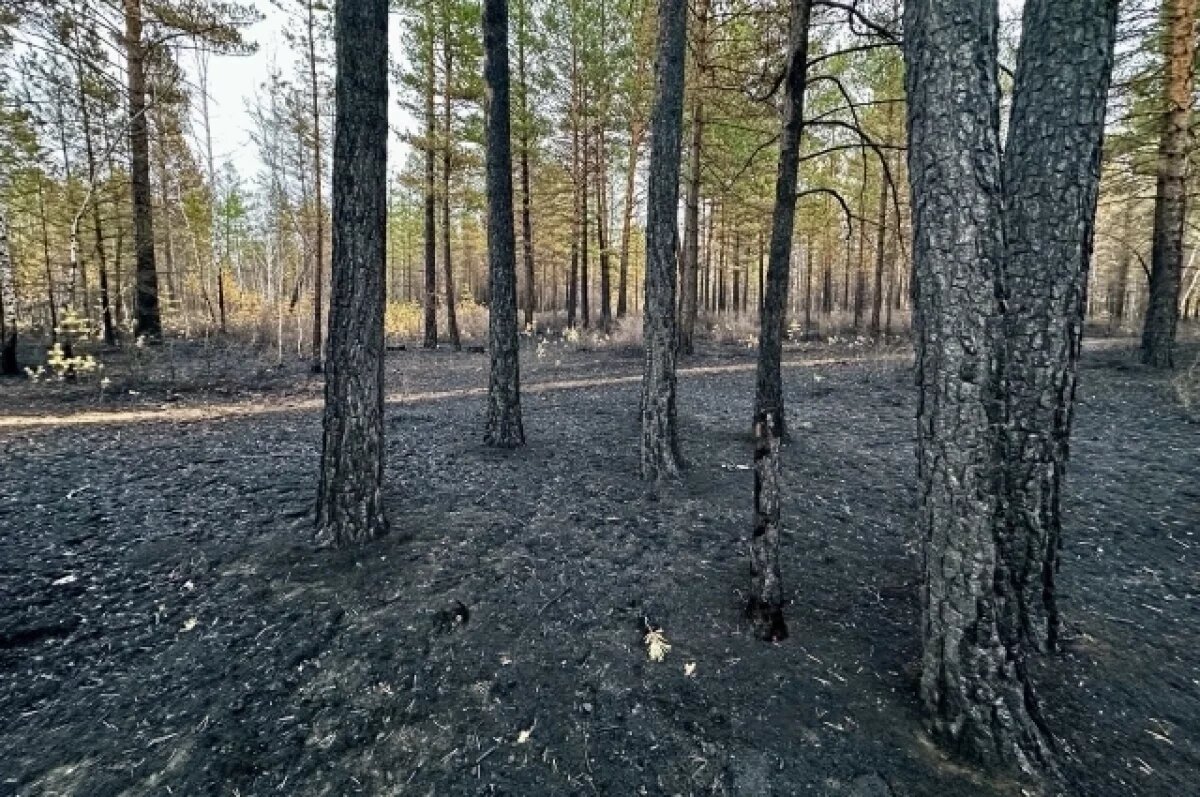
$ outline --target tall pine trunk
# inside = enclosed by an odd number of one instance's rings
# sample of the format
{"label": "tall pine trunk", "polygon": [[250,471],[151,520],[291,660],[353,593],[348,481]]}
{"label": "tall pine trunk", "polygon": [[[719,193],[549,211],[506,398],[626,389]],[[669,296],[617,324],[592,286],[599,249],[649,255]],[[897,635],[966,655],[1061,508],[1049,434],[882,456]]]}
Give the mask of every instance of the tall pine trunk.
{"label": "tall pine trunk", "polygon": [[443,80],[442,178],[441,195],[442,219],[442,255],[446,311],[447,333],[453,351],[461,351],[461,343],[457,319],[457,300],[451,252],[450,180],[452,165],[452,103],[453,57],[448,5],[443,1],[442,28],[443,62],[444,69]]}
{"label": "tall pine trunk", "polygon": [[518,447],[525,443],[519,393],[519,357],[510,119],[510,81],[508,51],[508,0],[484,0],[483,11],[485,104],[485,128],[489,286],[489,329],[490,371],[485,443],[497,447]]}
{"label": "tall pine trunk", "polygon": [[651,153],[648,179],[644,315],[643,326],[645,361],[640,404],[641,426],[640,462],[642,479],[654,481],[678,477],[681,464],[676,413],[676,253],[678,249],[677,214],[685,68],[686,20],[687,7],[684,0],[660,0],[658,7],[658,33],[654,101],[651,124]]}
{"label": "tall pine trunk", "polygon": [[434,34],[432,15],[432,0],[427,0],[426,14],[424,30],[426,37],[424,88],[425,136],[424,222],[423,232],[424,240],[424,325],[423,348],[437,348],[436,224],[436,177],[435,156],[436,124],[434,108],[434,85],[435,81]]}
{"label": "tall pine trunk", "polygon": [[625,187],[623,204],[621,249],[619,257],[618,292],[616,313],[618,319],[623,318],[628,312],[628,289],[634,195],[638,158],[645,127],[635,121],[630,126],[630,142],[625,177]]}
{"label": "tall pine trunk", "polygon": [[1011,628],[1027,645],[1039,649],[1054,648],[1060,626],[1054,590],[1061,538],[1060,507],[1072,417],[1099,180],[1107,92],[1112,66],[1118,0],[1026,0],[1004,164],[1006,256],[1003,275],[1006,349],[1003,378],[1007,407],[1003,457],[1006,468],[1004,512],[1000,536],[1005,567],[1013,593]]}
{"label": "tall pine trunk", "polygon": [[1142,338],[1141,358],[1143,363],[1160,368],[1173,368],[1175,338],[1179,312],[1184,228],[1186,217],[1186,175],[1191,136],[1190,129],[1196,36],[1197,0],[1164,0],[1164,39],[1163,120],[1158,155],[1151,270],[1147,305]]}
{"label": "tall pine trunk", "polygon": [[161,341],[161,324],[154,244],[148,123],[146,117],[145,46],[142,36],[142,0],[123,0],[125,24],[125,48],[127,60],[127,80],[131,161],[130,179],[136,256],[135,293],[136,334],[150,342]]}
{"label": "tall pine trunk", "polygon": [[[306,7],[306,41],[308,58],[310,99],[310,115],[313,128],[313,157],[315,205],[314,211],[315,233],[313,316],[311,348],[311,372],[320,373],[322,369],[323,322],[324,244],[323,177],[320,95],[317,71],[316,42],[315,0],[308,0]],[[219,287],[223,302],[223,281],[219,273]],[[224,329],[224,312],[222,312],[222,329]]]}
{"label": "tall pine trunk", "polygon": [[320,542],[342,546],[374,538],[387,530],[382,496],[384,467],[384,328],[386,233],[386,183],[388,71],[388,0],[339,0],[335,13],[336,78],[332,194],[332,269],[322,457],[317,512],[317,534]]}
{"label": "tall pine trunk", "polygon": [[527,20],[529,0],[519,0],[518,31],[518,75],[520,98],[520,127],[519,131],[520,151],[520,168],[522,199],[522,247],[525,284],[524,299],[524,326],[531,331],[534,327],[535,299],[535,270],[531,213],[530,164],[530,131],[531,123],[529,115],[528,98],[529,89],[526,74],[525,27]]}
{"label": "tall pine trunk", "polygon": [[929,733],[946,748],[987,765],[1011,765],[1032,772],[1049,763],[1051,749],[1026,672],[1022,647],[1005,639],[1006,590],[995,532],[1002,475],[999,441],[1003,416],[1002,374],[1003,336],[1000,284],[1004,255],[1003,205],[998,121],[1000,96],[997,65],[998,13],[996,4],[962,0],[909,0],[905,7],[904,40],[915,277],[915,333],[919,397],[917,440],[919,488],[918,536],[924,569],[921,593],[922,668],[919,691]]}
{"label": "tall pine trunk", "polygon": [[782,383],[782,346],[786,330],[790,265],[796,205],[800,139],[803,127],[804,102],[811,0],[790,0],[788,58],[784,83],[783,115],[766,279],[766,290],[760,322],[760,339],[756,378],[755,419],[771,418],[781,437],[787,434]]}
{"label": "tall pine trunk", "polygon": [[694,63],[694,84],[691,112],[691,136],[688,157],[688,170],[684,204],[684,228],[680,270],[681,280],[679,343],[681,354],[693,354],[695,350],[695,330],[698,312],[699,288],[699,214],[704,118],[703,89],[700,83],[704,74],[708,17],[711,0],[701,0],[696,10],[697,24]]}

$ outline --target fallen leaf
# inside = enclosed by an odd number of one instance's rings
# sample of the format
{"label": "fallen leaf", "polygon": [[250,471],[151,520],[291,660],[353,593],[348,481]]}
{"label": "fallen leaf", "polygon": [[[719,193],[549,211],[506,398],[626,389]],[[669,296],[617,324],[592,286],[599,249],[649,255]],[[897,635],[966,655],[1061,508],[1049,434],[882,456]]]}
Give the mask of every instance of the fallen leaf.
{"label": "fallen leaf", "polygon": [[693,677],[695,672],[696,666],[696,662],[689,662],[685,664],[684,669],[684,673],[686,677]]}
{"label": "fallen leaf", "polygon": [[193,617],[186,620],[182,627],[181,632],[189,632],[195,629],[198,624],[198,618]]}
{"label": "fallen leaf", "polygon": [[74,574],[68,574],[57,579],[52,582],[52,585],[59,586],[69,584],[77,581],[77,576]]}

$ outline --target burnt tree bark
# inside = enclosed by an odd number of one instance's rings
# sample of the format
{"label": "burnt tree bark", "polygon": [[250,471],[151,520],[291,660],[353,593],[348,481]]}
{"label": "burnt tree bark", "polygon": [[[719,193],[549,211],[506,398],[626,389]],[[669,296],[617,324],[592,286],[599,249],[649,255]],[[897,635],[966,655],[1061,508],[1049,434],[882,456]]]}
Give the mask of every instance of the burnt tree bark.
{"label": "burnt tree bark", "polygon": [[784,83],[783,115],[766,281],[766,291],[760,321],[760,339],[756,378],[755,417],[772,416],[782,438],[787,434],[782,383],[782,346],[786,331],[791,252],[795,217],[800,141],[803,124],[809,30],[812,0],[790,0],[788,58]]}
{"label": "burnt tree bark", "polygon": [[489,333],[490,371],[485,444],[497,447],[518,447],[525,443],[519,395],[519,358],[511,145],[508,40],[508,0],[484,0],[483,11],[485,104],[485,128],[489,286]]}
{"label": "burnt tree bark", "polygon": [[317,512],[318,541],[340,546],[362,542],[384,533],[387,527],[382,498],[384,462],[384,323],[386,232],[386,164],[388,77],[387,39],[388,0],[339,0],[335,12],[336,81],[332,189],[332,270],[325,392],[324,430]]}
{"label": "burnt tree bark", "polygon": [[998,12],[996,4],[962,0],[910,0],[904,8],[905,85],[908,99],[908,156],[913,214],[913,254],[916,279],[914,313],[919,398],[917,443],[919,488],[918,532],[924,569],[921,596],[922,669],[919,690],[928,732],[949,750],[987,765],[1014,765],[1032,773],[1051,765],[1052,740],[1044,728],[1020,647],[1002,636],[1006,594],[995,532],[1001,474],[998,442],[1003,411],[1001,358],[1003,353],[1000,284],[1004,247],[997,64]]}
{"label": "burnt tree bark", "polygon": [[643,336],[645,356],[640,405],[641,425],[640,462],[642,479],[654,481],[678,477],[681,460],[677,428],[676,384],[677,331],[676,326],[676,254],[678,247],[677,214],[682,123],[687,5],[684,0],[659,0],[655,89],[651,123],[651,150],[648,182]]}
{"label": "burnt tree bark", "polygon": [[1027,0],[1003,165],[1006,251],[1003,271],[1005,343],[1003,382],[1007,413],[1002,457],[1006,469],[1000,534],[1002,559],[1012,592],[1008,630],[1033,649],[1052,649],[1057,642],[1059,619],[1054,590],[1061,538],[1060,504],[1068,453],[1098,188],[1107,92],[1112,68],[1118,1],[1114,0]]}
{"label": "burnt tree bark", "polygon": [[780,455],[781,433],[776,417],[767,412],[755,418],[754,426],[755,445],[754,458],[754,523],[750,545],[752,584],[746,614],[763,628],[765,639],[772,642],[786,640],[788,633],[783,613],[784,602],[779,555],[782,493],[781,459]]}
{"label": "burnt tree bark", "polygon": [[136,334],[151,342],[160,341],[162,332],[154,245],[149,136],[146,113],[145,45],[142,35],[143,25],[141,0],[123,0],[125,28],[124,41],[127,63],[127,82],[131,163],[130,176],[136,259],[135,284],[135,312]]}
{"label": "burnt tree bark", "polygon": [[1161,368],[1173,367],[1181,282],[1183,237],[1186,214],[1186,180],[1196,45],[1197,0],[1165,0],[1163,13],[1165,26],[1163,42],[1165,69],[1163,81],[1163,117],[1158,156],[1150,282],[1141,346],[1141,360],[1145,364]]}

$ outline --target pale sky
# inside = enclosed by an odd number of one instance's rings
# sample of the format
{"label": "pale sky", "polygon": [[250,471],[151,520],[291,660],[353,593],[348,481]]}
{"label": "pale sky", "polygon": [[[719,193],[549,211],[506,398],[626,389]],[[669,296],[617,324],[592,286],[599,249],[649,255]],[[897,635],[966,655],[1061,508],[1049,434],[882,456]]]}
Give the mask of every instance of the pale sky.
{"label": "pale sky", "polygon": [[[244,179],[252,179],[260,165],[257,149],[251,138],[251,120],[247,108],[260,84],[265,82],[272,61],[286,75],[290,75],[296,57],[281,34],[286,16],[268,0],[252,0],[265,19],[245,31],[245,38],[258,44],[257,52],[249,56],[211,56],[209,66],[209,109],[215,159],[219,165],[227,160],[233,163]],[[412,118],[398,107],[397,86],[394,81],[388,107],[392,129],[408,129],[412,122]],[[405,146],[393,135],[389,143],[389,169],[398,169],[406,153]],[[394,52],[399,40],[399,20],[393,15],[389,35],[389,46]],[[194,85],[196,81],[197,68],[195,60],[186,55],[182,57]],[[197,121],[197,131],[202,129]]]}

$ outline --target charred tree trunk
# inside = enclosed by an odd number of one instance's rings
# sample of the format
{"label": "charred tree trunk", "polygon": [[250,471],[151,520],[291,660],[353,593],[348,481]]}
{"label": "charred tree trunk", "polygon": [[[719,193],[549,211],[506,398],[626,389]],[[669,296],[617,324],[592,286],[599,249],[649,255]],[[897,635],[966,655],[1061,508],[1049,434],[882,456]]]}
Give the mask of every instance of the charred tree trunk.
{"label": "charred tree trunk", "polygon": [[919,538],[922,551],[922,669],[919,691],[929,733],[946,748],[987,765],[1016,765],[1031,772],[1049,764],[1052,742],[1043,725],[1024,664],[1022,647],[1004,638],[1005,582],[995,532],[1002,473],[998,442],[1003,418],[1002,371],[1003,337],[1000,283],[1004,255],[1003,207],[998,121],[1000,95],[997,72],[998,6],[966,0],[911,0],[905,5],[904,44],[908,106],[909,169],[913,211],[918,412]]}
{"label": "charred tree trunk", "polygon": [[1055,647],[1060,621],[1054,592],[1061,536],[1060,506],[1073,410],[1099,179],[1107,92],[1112,66],[1118,0],[1027,0],[1004,161],[1006,255],[1004,273],[1006,347],[1003,378],[1007,414],[1003,458],[1006,468],[1004,507],[1000,537],[1004,568],[1012,591],[1008,629],[1034,650]]}
{"label": "charred tree trunk", "polygon": [[640,404],[641,426],[640,462],[642,479],[653,481],[675,478],[679,475],[681,459],[677,429],[676,402],[676,254],[678,247],[677,215],[685,62],[687,5],[683,0],[659,0],[655,89],[651,128],[651,152],[648,182],[646,264],[643,332],[645,361]]}
{"label": "charred tree trunk", "polygon": [[125,48],[127,60],[127,77],[131,166],[130,176],[136,257],[136,297],[135,310],[136,334],[150,342],[160,341],[162,335],[153,230],[149,135],[146,114],[145,48],[142,36],[142,0],[123,0],[125,24]]}
{"label": "charred tree trunk", "polygon": [[442,210],[442,255],[445,289],[447,334],[453,351],[461,351],[461,343],[457,319],[457,300],[451,251],[450,179],[452,164],[452,130],[453,112],[451,95],[453,74],[453,58],[448,9],[443,9],[442,22],[444,80],[443,91],[442,170],[441,202]]}
{"label": "charred tree trunk", "polygon": [[497,447],[518,447],[525,443],[519,395],[519,360],[510,117],[508,41],[508,0],[484,0],[483,12],[485,104],[486,183],[488,200],[489,328],[490,372],[485,444]]}
{"label": "charred tree trunk", "polygon": [[795,215],[800,141],[803,124],[807,55],[812,0],[790,0],[788,56],[784,85],[783,115],[768,260],[766,294],[760,321],[760,339],[756,379],[755,418],[769,417],[774,418],[780,437],[787,435],[782,382],[782,347],[786,330],[790,265]]}
{"label": "charred tree trunk", "polygon": [[434,87],[435,78],[433,21],[426,17],[426,42],[424,87],[425,115],[424,246],[424,325],[423,348],[436,348],[438,340],[436,308],[437,304],[436,265],[436,195],[435,138]]}
{"label": "charred tree trunk", "polygon": [[782,432],[775,416],[768,413],[756,417],[754,424],[755,445],[754,458],[754,523],[750,545],[752,584],[746,614],[760,626],[767,641],[776,642],[787,638],[788,632],[783,613],[784,600],[781,577],[780,550],[782,483],[780,449]]}
{"label": "charred tree trunk", "polygon": [[1165,64],[1162,130],[1158,155],[1151,270],[1142,341],[1141,359],[1145,364],[1161,368],[1173,367],[1181,282],[1183,238],[1186,215],[1186,177],[1189,148],[1196,35],[1197,0],[1164,0],[1164,52]]}
{"label": "charred tree trunk", "polygon": [[384,533],[387,528],[382,496],[384,465],[384,326],[386,235],[386,164],[388,77],[388,0],[340,0],[335,11],[336,80],[332,194],[333,233],[330,321],[326,375],[323,448],[317,514],[318,541],[340,546],[362,542]]}

